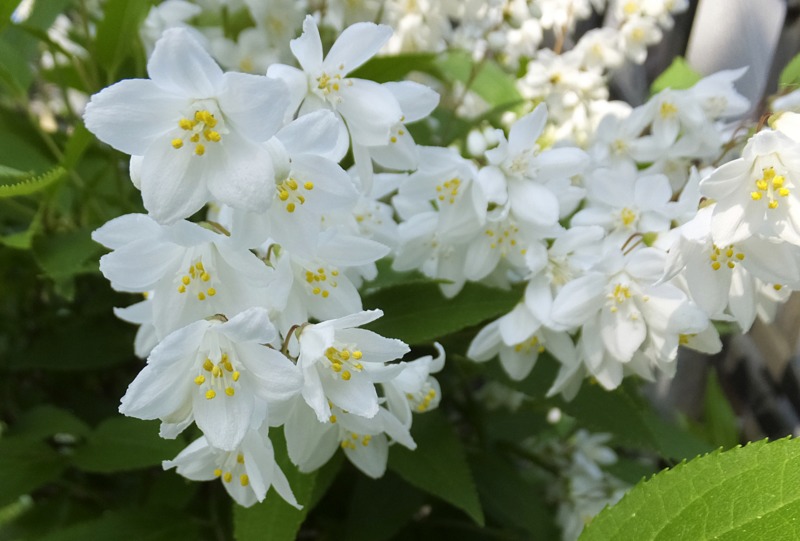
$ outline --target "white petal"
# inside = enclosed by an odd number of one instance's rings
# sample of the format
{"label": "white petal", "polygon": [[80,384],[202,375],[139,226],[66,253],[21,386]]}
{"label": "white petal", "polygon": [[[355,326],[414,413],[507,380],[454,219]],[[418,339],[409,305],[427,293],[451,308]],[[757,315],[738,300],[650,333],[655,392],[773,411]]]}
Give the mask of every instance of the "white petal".
{"label": "white petal", "polygon": [[329,51],[324,62],[324,69],[337,70],[348,73],[356,69],[377,53],[380,49],[392,35],[392,27],[366,22],[360,22],[351,25],[343,30]]}
{"label": "white petal", "polygon": [[410,123],[428,116],[435,108],[438,105],[440,98],[439,94],[432,89],[425,85],[410,81],[403,81],[399,82],[388,82],[383,84],[396,98],[400,106],[404,118],[403,123]]}
{"label": "white petal", "polygon": [[289,105],[288,89],[282,81],[262,76],[233,72],[224,74],[223,87],[217,98],[221,110],[225,117],[226,122],[241,134],[255,142],[264,142],[276,133],[281,126]]}
{"label": "white petal", "polygon": [[548,111],[546,106],[543,102],[533,111],[515,122],[510,129],[508,141],[509,146],[508,151],[510,157],[515,157],[526,151],[534,148],[538,139],[541,134],[547,120]]}
{"label": "white petal", "polygon": [[158,86],[187,97],[200,99],[213,97],[222,83],[223,72],[205,49],[185,28],[172,28],[166,30],[156,44],[147,66],[148,75]]}
{"label": "white petal", "polygon": [[305,72],[310,73],[316,72],[321,66],[323,57],[322,46],[318,28],[314,19],[311,15],[307,15],[303,22],[303,32],[301,36],[290,41],[290,48],[293,54]]}
{"label": "white petal", "polygon": [[348,83],[343,86],[340,92],[341,102],[337,104],[337,109],[342,115],[347,123],[351,135],[354,141],[367,146],[388,144],[390,128],[401,120],[402,113],[396,99],[391,93],[380,84],[370,81],[358,79],[348,79]]}
{"label": "white petal", "polygon": [[367,446],[362,445],[360,441],[354,441],[354,449],[348,447],[344,449],[346,457],[360,470],[368,476],[376,479],[382,477],[385,472],[388,455],[388,444],[386,438],[383,434],[379,434],[372,437]]}

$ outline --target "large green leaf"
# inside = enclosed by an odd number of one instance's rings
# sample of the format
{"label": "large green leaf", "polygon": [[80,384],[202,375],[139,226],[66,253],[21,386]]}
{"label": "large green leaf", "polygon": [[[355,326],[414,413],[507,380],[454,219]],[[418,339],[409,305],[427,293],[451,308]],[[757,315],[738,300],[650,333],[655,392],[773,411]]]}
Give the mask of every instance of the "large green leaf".
{"label": "large green leaf", "polygon": [[289,460],[282,431],[272,431],[270,435],[275,451],[276,462],[286,475],[297,501],[304,506],[300,511],[287,503],[271,488],[264,501],[247,509],[233,503],[234,538],[238,541],[292,541],[296,539],[298,531],[310,508],[310,503],[318,471],[303,475]]}
{"label": "large green leaf", "polygon": [[370,329],[383,335],[400,339],[410,344],[427,343],[445,335],[482,322],[510,311],[520,299],[521,294],[512,290],[503,290],[491,288],[477,284],[467,284],[461,292],[453,299],[446,299],[441,293],[437,285],[430,283],[415,283],[384,288],[364,296],[363,301],[365,308],[381,308],[385,315],[370,325]]}
{"label": "large green leaf", "polygon": [[132,470],[161,465],[162,460],[174,458],[184,446],[184,442],[180,440],[168,440],[158,437],[158,421],[146,421],[120,416],[110,418],[103,422],[88,436],[85,444],[77,448],[73,457],[73,463],[82,470],[98,473],[107,473]]}
{"label": "large green leaf", "polygon": [[438,410],[415,416],[412,434],[418,446],[414,452],[396,445],[392,448],[389,457],[389,468],[413,485],[444,500],[467,513],[477,524],[484,525],[484,517],[472,475],[461,443],[448,422]]}
{"label": "large green leaf", "polygon": [[785,439],[770,443],[762,441],[724,452],[716,452],[679,465],[637,485],[616,505],[601,512],[588,526],[581,537],[581,541],[617,541],[682,540],[702,541],[709,540],[800,540],[800,440]]}
{"label": "large green leaf", "polygon": [[40,405],[24,413],[12,428],[12,434],[31,439],[43,439],[58,434],[69,434],[73,436],[86,436],[91,430],[84,422],[68,411],[56,407],[52,405]]}
{"label": "large green leaf", "polygon": [[404,525],[408,523],[424,504],[426,496],[390,472],[381,478],[376,480],[362,476],[357,479],[349,507],[344,536],[348,541],[384,541],[392,538]]}
{"label": "large green leaf", "polygon": [[516,87],[513,77],[492,60],[488,59],[478,63],[473,62],[470,54],[464,51],[452,51],[437,58],[437,67],[442,73],[445,81],[461,81],[482,98],[492,107],[503,106],[510,107],[522,101],[522,97]]}
{"label": "large green leaf", "polygon": [[25,437],[5,437],[0,440],[0,508],[13,502],[20,496],[28,493],[41,486],[58,478],[67,465],[67,458],[59,453],[43,442]]}
{"label": "large green leaf", "polygon": [[402,80],[409,73],[413,71],[420,71],[434,75],[438,74],[435,62],[437,56],[432,53],[409,53],[397,55],[374,57],[351,73],[349,77],[368,79],[379,83]]}
{"label": "large green leaf", "polygon": [[41,268],[52,278],[68,278],[78,274],[97,271],[99,263],[99,256],[103,252],[103,248],[91,239],[91,228],[86,228],[46,235],[40,235],[34,239],[33,248],[34,255]]}
{"label": "large green leaf", "polygon": [[123,0],[108,0],[104,7],[104,17],[98,26],[95,45],[97,63],[113,75],[126,57],[138,48],[138,29],[152,4],[150,0],[139,0],[135,1]]}

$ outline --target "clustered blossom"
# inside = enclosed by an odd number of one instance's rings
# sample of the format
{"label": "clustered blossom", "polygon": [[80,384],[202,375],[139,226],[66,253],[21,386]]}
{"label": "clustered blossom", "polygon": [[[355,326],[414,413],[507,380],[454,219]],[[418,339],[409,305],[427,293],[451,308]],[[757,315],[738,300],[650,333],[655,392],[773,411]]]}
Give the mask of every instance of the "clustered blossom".
{"label": "clustered blossom", "polygon": [[[139,327],[134,350],[148,362],[122,399],[123,414],[161,421],[161,435],[172,438],[194,422],[204,435],[165,465],[196,481],[218,478],[242,506],[263,500],[270,485],[291,505],[298,505],[275,459],[270,434],[283,427],[290,460],[304,473],[321,467],[339,448],[367,476],[382,476],[391,444],[416,447],[409,431],[415,414],[437,407],[442,394],[434,375],[443,368],[445,352],[400,363],[409,346],[362,328],[382,314],[363,310],[359,287],[377,276],[376,261],[389,256],[394,271],[417,271],[437,281],[446,297],[456,296],[469,281],[523,292],[516,307],[480,329],[466,352],[476,363],[498,358],[511,380],[525,379],[546,356],[559,367],[547,395],[573,398],[587,377],[612,390],[631,374],[648,380],[673,374],[680,345],[711,354],[722,347],[714,322],[734,322],[745,332],[758,316],[767,320],[800,282],[800,102],[796,91],[775,100],[770,125],[743,137],[727,122],[748,112],[751,104],[733,88],[745,69],[724,71],[705,77],[688,89],[663,89],[637,108],[608,100],[608,77],[626,62],[641,63],[688,0],[553,0],[328,2],[303,5],[290,0],[242,3],[254,25],[232,39],[218,28],[191,24],[216,4],[169,0],[151,9],[140,33],[150,53],[147,79],[124,80],[96,94],[86,108],[85,125],[103,141],[131,156],[129,171],[149,214],[117,217],[96,231],[94,238],[113,251],[101,258],[101,270],[116,290],[143,294],[144,300],[115,313]],[[453,48],[469,50],[476,61],[492,58],[519,75],[515,86],[525,102],[502,118],[505,129],[479,124],[461,141],[469,159],[456,147],[418,146],[406,125],[428,118],[439,102],[439,93],[416,81],[374,83],[355,72],[378,52],[442,51]],[[577,492],[560,519],[569,539],[577,534],[576,517],[594,513],[602,498]],[[579,433],[575,444],[600,463],[612,460],[602,438]],[[457,114],[469,116],[484,112],[477,96],[456,84]],[[610,24],[570,40],[575,26],[594,12],[606,12]],[[600,481],[596,467],[575,465],[590,493]],[[337,32],[338,37],[325,53],[319,27]],[[203,223],[187,221],[204,210]]]}
{"label": "clustered blossom", "polygon": [[[408,345],[359,327],[383,315],[380,310],[363,311],[358,285],[376,276],[375,262],[389,253],[398,240],[389,207],[377,200],[384,193],[372,188],[372,160],[415,168],[418,152],[404,125],[427,116],[439,100],[435,92],[415,83],[380,84],[346,77],[348,72],[374,55],[392,34],[387,26],[359,22],[343,32],[323,62],[319,32],[313,18],[305,19],[303,34],[288,46],[305,71],[274,63],[260,75],[223,71],[211,57],[202,36],[178,23],[196,12],[187,2],[172,1],[161,5],[145,26],[147,32],[170,25],[155,43],[147,65],[149,79],[124,80],[94,95],[85,110],[85,125],[103,141],[130,155],[130,170],[148,213],[119,216],[95,231],[93,238],[112,251],[100,259],[101,271],[116,290],[142,294],[145,300],[117,311],[118,317],[140,325],[134,349],[148,361],[122,398],[119,412],[132,417],[161,420],[161,437],[174,438],[193,423],[203,434],[165,466],[194,481],[220,479],[232,498],[245,507],[264,499],[271,486],[289,504],[300,507],[273,453],[272,431],[283,429],[291,461],[304,473],[322,467],[340,447],[357,468],[373,478],[384,474],[391,444],[417,447],[410,434],[413,416],[438,406],[441,392],[432,374],[442,368],[445,354],[396,363],[410,351]],[[352,144],[353,151],[367,157],[357,171],[345,171],[339,164]],[[206,222],[190,222],[187,218],[206,207]]]}

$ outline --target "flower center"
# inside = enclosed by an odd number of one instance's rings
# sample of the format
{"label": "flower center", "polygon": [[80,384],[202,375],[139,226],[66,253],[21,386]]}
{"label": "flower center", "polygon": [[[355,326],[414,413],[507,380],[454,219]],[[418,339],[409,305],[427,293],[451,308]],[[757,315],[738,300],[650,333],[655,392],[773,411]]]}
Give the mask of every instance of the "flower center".
{"label": "flower center", "polygon": [[325,356],[329,363],[330,369],[344,381],[349,381],[352,376],[351,370],[358,372],[363,371],[363,365],[359,362],[363,356],[362,351],[355,349],[351,349],[346,346],[341,349],[331,346],[325,352]]}
{"label": "flower center", "polygon": [[441,203],[447,201],[451,204],[454,204],[459,194],[459,190],[461,186],[461,179],[454,177],[436,186],[437,198]]}
{"label": "flower center", "polygon": [[187,139],[190,143],[194,144],[194,152],[197,156],[201,156],[205,154],[206,150],[205,144],[210,143],[219,143],[222,139],[220,132],[214,129],[218,122],[214,114],[207,110],[204,109],[195,111],[193,119],[185,118],[181,118],[178,122],[179,128],[184,132],[181,137],[175,138],[171,141],[173,148],[178,149],[183,148]]}
{"label": "flower center", "polygon": [[207,400],[211,400],[222,394],[231,397],[235,395],[236,390],[241,374],[237,369],[230,356],[226,353],[222,353],[218,362],[216,363],[207,357],[198,370],[199,374],[193,379],[194,383],[200,388]]}
{"label": "flower center", "polygon": [[331,280],[328,280],[328,276],[325,268],[321,267],[316,270],[316,272],[307,269],[305,275],[305,280],[312,295],[317,295],[323,298],[328,298],[330,294],[330,290],[327,288],[334,288],[338,287],[338,283],[336,280],[340,272],[336,269],[330,269]]}
{"label": "flower center", "polygon": [[621,305],[631,298],[632,295],[629,287],[621,284],[622,283],[617,283],[612,292],[607,297],[611,304],[609,310],[613,313],[617,312],[618,308],[617,305]]}
{"label": "flower center", "polygon": [[528,251],[524,248],[517,248],[518,245],[517,234],[520,228],[510,223],[501,224],[496,227],[488,227],[484,233],[490,242],[490,249],[499,249],[504,257],[514,250],[518,250],[520,255],[525,255]]}
{"label": "flower center", "polygon": [[637,215],[635,211],[629,208],[625,207],[619,212],[619,219],[624,227],[628,227],[632,226],[637,220]]}
{"label": "flower center", "polygon": [[225,453],[225,459],[220,461],[217,466],[213,471],[214,477],[219,477],[226,483],[231,483],[235,477],[239,482],[243,487],[249,485],[249,479],[244,466],[245,459],[242,453],[232,453]]}
{"label": "flower center", "polygon": [[514,351],[518,353],[527,354],[535,349],[537,353],[541,353],[545,351],[544,343],[541,343],[538,336],[534,336],[529,339],[518,343],[514,347]]}
{"label": "flower center", "polygon": [[710,254],[711,266],[715,271],[721,269],[723,262],[728,268],[732,269],[735,268],[736,260],[741,261],[745,259],[745,254],[741,252],[736,252],[733,245],[731,245],[722,250],[714,244]]}
{"label": "flower center", "polygon": [[187,273],[180,278],[180,283],[176,289],[180,294],[184,294],[188,292],[196,296],[198,300],[203,301],[208,297],[212,297],[216,295],[217,291],[213,284],[217,282],[210,272],[206,269],[201,260],[199,260],[190,266]]}
{"label": "flower center", "polygon": [[323,71],[316,79],[317,84],[316,88],[326,100],[339,103],[342,99],[338,94],[341,88],[341,85],[352,86],[352,81],[343,78],[344,68],[344,64],[340,64],[336,72],[332,74]]}
{"label": "flower center", "polygon": [[677,114],[678,110],[677,106],[672,103],[668,102],[662,102],[661,107],[660,105],[659,113],[662,119],[668,119],[673,118]]}
{"label": "flower center", "polygon": [[372,435],[358,435],[360,434],[349,432],[349,438],[345,436],[342,440],[340,444],[342,449],[356,449],[359,443],[363,446],[368,446],[372,438]]}
{"label": "flower center", "polygon": [[285,204],[285,210],[290,213],[294,212],[298,205],[303,205],[306,199],[301,191],[309,191],[313,190],[314,186],[313,182],[307,181],[301,184],[291,177],[286,179],[279,184],[276,184],[276,191],[278,199]]}
{"label": "flower center", "polygon": [[752,200],[757,201],[764,199],[768,202],[768,208],[773,209],[777,208],[779,204],[776,195],[780,197],[785,197],[789,195],[790,191],[785,185],[785,177],[776,173],[772,166],[762,169],[762,177],[755,181],[756,190],[751,192],[750,196]]}

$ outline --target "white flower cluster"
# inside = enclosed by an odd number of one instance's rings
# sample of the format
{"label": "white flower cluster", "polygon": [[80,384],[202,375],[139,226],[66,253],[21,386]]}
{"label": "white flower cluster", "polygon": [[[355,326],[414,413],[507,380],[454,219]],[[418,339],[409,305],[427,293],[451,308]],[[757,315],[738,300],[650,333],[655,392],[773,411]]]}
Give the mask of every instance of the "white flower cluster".
{"label": "white flower cluster", "polygon": [[[444,352],[407,362],[394,362],[410,351],[407,345],[359,327],[383,315],[380,310],[364,311],[357,286],[376,275],[375,261],[389,253],[396,231],[389,207],[379,202],[381,178],[372,179],[372,161],[410,170],[416,166],[417,150],[403,123],[426,117],[439,100],[433,91],[414,83],[381,84],[348,77],[348,73],[373,56],[392,35],[389,27],[362,22],[346,28],[324,58],[318,28],[310,16],[303,24],[304,32],[288,46],[303,69],[277,64],[269,65],[269,76],[222,71],[189,28],[169,28],[155,44],[147,66],[149,79],[122,80],[93,96],[85,111],[85,125],[101,140],[131,156],[129,169],[149,214],[132,214],[113,219],[95,232],[93,238],[112,250],[101,259],[100,269],[116,290],[143,294],[146,300],[117,311],[119,317],[140,325],[134,348],[148,362],[122,397],[120,412],[140,419],[161,419],[161,436],[172,439],[194,423],[203,435],[163,466],[194,480],[220,479],[231,496],[244,506],[264,499],[270,486],[290,504],[298,506],[285,475],[276,464],[269,429],[283,426],[290,459],[304,473],[326,464],[338,447],[364,473],[377,478],[385,472],[389,443],[416,448],[409,432],[413,414],[437,407],[441,392],[432,374],[443,368]],[[338,165],[352,144],[362,178],[350,174]],[[209,220],[197,224],[186,219],[209,206]]]}

